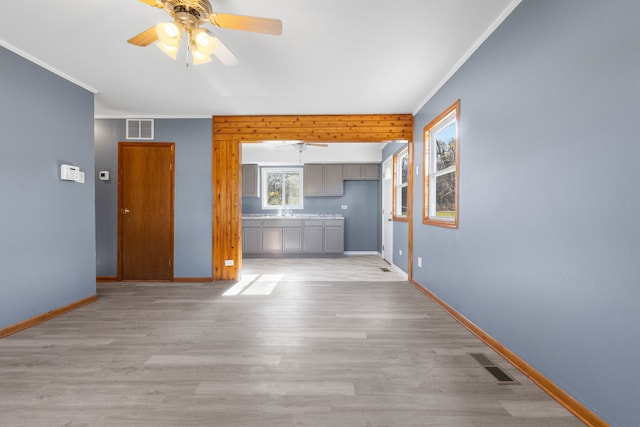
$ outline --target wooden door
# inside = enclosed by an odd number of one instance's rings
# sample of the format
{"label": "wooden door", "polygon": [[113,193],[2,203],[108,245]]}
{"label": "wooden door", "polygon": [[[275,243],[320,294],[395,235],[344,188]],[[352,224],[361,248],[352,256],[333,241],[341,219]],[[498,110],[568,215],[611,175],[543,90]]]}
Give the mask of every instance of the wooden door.
{"label": "wooden door", "polygon": [[174,201],[174,143],[128,143],[120,142],[119,147],[119,188],[118,279],[123,280],[150,281],[173,281]]}

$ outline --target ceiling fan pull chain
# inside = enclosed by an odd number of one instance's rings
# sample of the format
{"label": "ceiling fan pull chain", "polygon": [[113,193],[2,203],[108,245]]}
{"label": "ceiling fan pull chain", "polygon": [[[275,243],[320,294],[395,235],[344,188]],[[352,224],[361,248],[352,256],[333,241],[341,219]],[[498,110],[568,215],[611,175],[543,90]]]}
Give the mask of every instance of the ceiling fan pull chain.
{"label": "ceiling fan pull chain", "polygon": [[[186,56],[186,68],[188,69],[190,65],[191,55],[191,44],[189,39],[187,43]],[[190,37],[189,38],[190,40]]]}

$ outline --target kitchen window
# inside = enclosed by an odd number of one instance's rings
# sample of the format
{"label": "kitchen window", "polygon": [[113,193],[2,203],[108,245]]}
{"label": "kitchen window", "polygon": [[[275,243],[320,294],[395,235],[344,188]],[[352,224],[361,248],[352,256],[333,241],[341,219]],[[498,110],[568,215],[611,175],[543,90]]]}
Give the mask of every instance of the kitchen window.
{"label": "kitchen window", "polygon": [[303,209],[303,168],[262,168],[262,209]]}
{"label": "kitchen window", "polygon": [[459,114],[459,99],[424,128],[424,198],[423,223],[442,227],[457,228],[458,224],[459,151],[460,145],[458,132]]}

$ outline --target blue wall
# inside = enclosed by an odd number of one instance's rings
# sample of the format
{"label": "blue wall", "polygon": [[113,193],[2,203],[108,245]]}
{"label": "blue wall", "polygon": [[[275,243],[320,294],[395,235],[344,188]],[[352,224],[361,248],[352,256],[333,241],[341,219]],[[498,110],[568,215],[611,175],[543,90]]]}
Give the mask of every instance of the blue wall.
{"label": "blue wall", "polygon": [[[316,214],[342,214],[345,219],[345,251],[362,252],[380,252],[381,244],[381,192],[380,181],[344,181],[344,195],[340,197],[304,197],[304,209],[295,211],[295,213]],[[242,197],[242,212],[246,214],[259,213],[272,214],[274,210],[261,210],[261,198],[251,197]],[[341,205],[348,205],[348,210],[342,210]]]}
{"label": "blue wall", "polygon": [[[419,214],[414,217],[414,278],[613,426],[640,426],[640,413],[637,406],[640,393],[640,223],[634,217],[640,209],[640,148],[636,126],[640,113],[640,3],[635,0],[594,1],[570,0],[525,0],[415,117],[416,163],[422,171],[422,128],[457,99],[461,99],[459,230],[423,225]],[[415,181],[414,213],[422,212],[422,184],[420,179]],[[423,257],[423,268],[417,268],[417,256]]]}
{"label": "blue wall", "polygon": [[[206,278],[212,276],[212,168],[211,119],[155,119],[154,142],[175,142],[175,206],[174,229],[174,278]],[[95,161],[97,170],[110,170],[111,180],[107,182],[99,181],[96,177],[96,225],[97,247],[97,276],[115,276],[117,272],[117,186],[118,166],[117,162],[118,142],[125,141],[125,119],[100,119],[95,121],[96,135]]]}
{"label": "blue wall", "polygon": [[[0,212],[0,267],[2,278],[0,282],[0,329],[49,311],[95,295],[94,188],[91,181],[94,174],[93,121],[93,94],[0,47],[0,127],[2,131],[2,154],[0,158],[0,193],[2,201]],[[86,174],[86,184],[60,180],[59,166],[62,162],[79,166]]]}

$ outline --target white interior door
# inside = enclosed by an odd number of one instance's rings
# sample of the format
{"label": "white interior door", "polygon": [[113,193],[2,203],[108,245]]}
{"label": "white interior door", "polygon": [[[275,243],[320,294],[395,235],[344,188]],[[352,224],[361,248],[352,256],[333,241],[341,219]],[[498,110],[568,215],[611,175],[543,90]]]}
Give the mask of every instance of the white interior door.
{"label": "white interior door", "polygon": [[393,201],[393,158],[392,156],[382,163],[382,180],[383,178],[382,192],[382,256],[389,264],[393,264],[393,219],[392,215]]}

